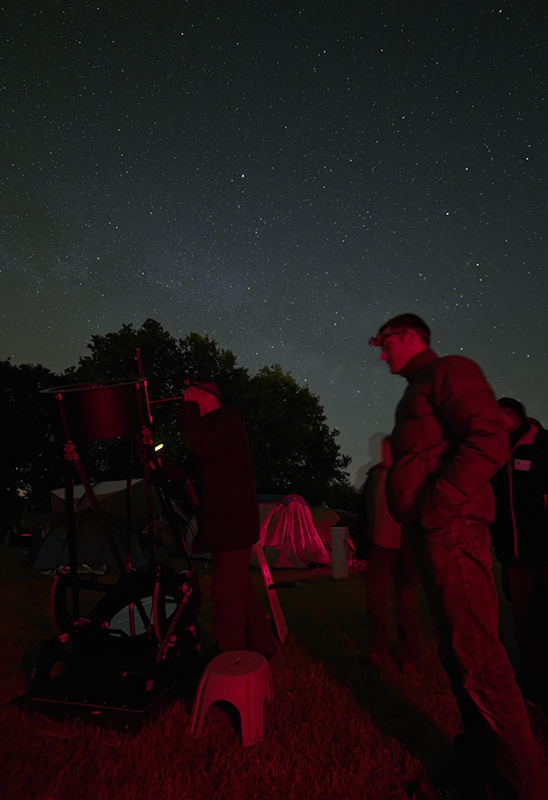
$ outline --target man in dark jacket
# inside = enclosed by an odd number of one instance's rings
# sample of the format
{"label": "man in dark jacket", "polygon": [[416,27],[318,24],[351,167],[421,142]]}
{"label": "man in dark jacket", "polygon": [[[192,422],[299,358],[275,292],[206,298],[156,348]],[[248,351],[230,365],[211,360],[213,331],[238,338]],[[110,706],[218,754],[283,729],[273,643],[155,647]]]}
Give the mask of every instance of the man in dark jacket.
{"label": "man in dark jacket", "polygon": [[414,314],[402,314],[385,323],[370,343],[382,348],[381,360],[386,361],[392,373],[404,376],[409,384],[397,408],[395,426],[391,439],[393,462],[387,481],[387,502],[394,518],[403,523],[414,547],[438,640],[440,659],[449,677],[462,717],[464,732],[455,742],[456,765],[449,796],[428,782],[415,786],[415,798],[452,797],[533,800],[546,796],[538,756],[526,709],[505,650],[498,637],[498,597],[492,571],[488,523],[494,519],[494,502],[490,480],[506,461],[509,447],[504,419],[490,387],[477,364],[461,356],[438,357],[430,348],[430,331],[425,322]]}
{"label": "man in dark jacket", "polygon": [[548,433],[537,420],[528,418],[524,406],[514,398],[500,398],[499,403],[507,420],[511,450],[507,464],[494,477],[492,482],[496,503],[496,515],[490,529],[496,555],[502,566],[504,590],[512,605],[516,628],[516,639],[520,655],[518,681],[523,694],[530,703],[548,709]]}
{"label": "man in dark jacket", "polygon": [[222,406],[219,386],[215,382],[203,381],[191,385],[184,391],[184,402],[178,407],[187,446],[198,459],[198,473],[197,488],[201,504],[198,510],[199,546],[204,551],[211,551],[213,556],[212,594],[214,631],[219,652],[249,649],[270,657],[276,648],[276,641],[262,605],[250,577],[250,563],[253,544],[259,540],[260,520],[252,457],[242,416],[235,408]]}

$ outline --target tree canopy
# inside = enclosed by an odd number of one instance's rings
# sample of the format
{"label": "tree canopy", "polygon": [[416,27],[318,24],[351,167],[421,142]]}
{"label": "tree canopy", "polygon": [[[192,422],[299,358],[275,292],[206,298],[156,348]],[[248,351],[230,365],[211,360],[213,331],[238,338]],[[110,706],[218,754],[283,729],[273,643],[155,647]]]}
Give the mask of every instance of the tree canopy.
{"label": "tree canopy", "polygon": [[281,365],[265,366],[249,381],[241,406],[245,416],[254,457],[256,474],[259,491],[277,493],[294,492],[302,495],[311,504],[325,502],[332,503],[346,488],[348,482],[346,472],[350,458],[341,454],[336,439],[339,431],[328,427],[323,409],[318,398],[306,387],[300,386],[290,374],[283,371]]}
{"label": "tree canopy", "polygon": [[90,354],[79,359],[78,365],[69,369],[66,374],[77,383],[99,380],[116,380],[138,378],[138,369],[136,352],[139,348],[144,374],[147,379],[150,398],[156,399],[173,394],[180,394],[185,380],[206,375],[217,375],[220,380],[233,384],[248,380],[248,370],[236,366],[236,356],[229,350],[220,349],[215,342],[208,337],[193,333],[178,341],[165,330],[159,322],[148,318],[137,330],[130,324],[123,325],[119,331],[103,335],[93,335],[88,346]]}
{"label": "tree canopy", "polygon": [[62,483],[63,466],[58,457],[58,449],[49,436],[50,428],[45,404],[39,392],[60,383],[59,377],[41,365],[14,365],[9,361],[1,361],[0,366],[0,415],[4,422],[3,441],[5,449],[0,468],[0,515],[7,516],[18,508],[26,496],[49,497],[49,491]]}
{"label": "tree canopy", "polygon": [[[13,366],[8,362],[1,362],[2,389],[0,399],[5,416],[11,422],[8,446],[12,461],[4,468],[3,499],[9,506],[12,499],[28,489],[32,495],[47,493],[61,482],[62,466],[56,462],[59,454],[48,437],[50,432],[39,390],[55,385],[138,379],[137,349],[147,382],[152,411],[154,441],[164,443],[166,453],[175,460],[184,461],[186,456],[175,404],[156,402],[181,395],[185,381],[208,377],[218,381],[227,400],[241,410],[245,418],[254,459],[259,493],[278,494],[299,493],[311,504],[326,504],[352,509],[356,495],[345,473],[351,459],[342,454],[336,441],[338,430],[329,428],[319,398],[302,386],[278,364],[263,367],[252,377],[246,368],[238,366],[236,356],[229,350],[220,348],[214,340],[194,332],[178,341],[154,319],[148,319],[138,328],[126,323],[116,332],[92,336],[86,355],[60,377],[40,366]],[[81,457],[93,455],[90,479],[96,480],[126,477],[127,455],[119,440],[92,443]]]}

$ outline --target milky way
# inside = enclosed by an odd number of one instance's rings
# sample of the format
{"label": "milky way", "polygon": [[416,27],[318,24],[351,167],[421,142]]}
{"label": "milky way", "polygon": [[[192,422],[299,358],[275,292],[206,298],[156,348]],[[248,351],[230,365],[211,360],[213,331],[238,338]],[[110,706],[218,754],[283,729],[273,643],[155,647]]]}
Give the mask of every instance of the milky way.
{"label": "milky way", "polygon": [[252,371],[276,362],[319,396],[344,453],[353,456],[352,481],[362,478],[373,435],[389,431],[403,382],[390,374],[366,341],[389,316],[414,310],[432,326],[436,351],[469,355],[480,363],[497,393],[521,398],[530,413],[548,424],[547,94],[548,10],[547,2],[325,2],[159,1],[60,2],[52,4],[3,2],[1,78],[2,162],[1,357],[62,370],[84,355],[90,336],[153,317],[176,338],[195,331],[213,338]]}

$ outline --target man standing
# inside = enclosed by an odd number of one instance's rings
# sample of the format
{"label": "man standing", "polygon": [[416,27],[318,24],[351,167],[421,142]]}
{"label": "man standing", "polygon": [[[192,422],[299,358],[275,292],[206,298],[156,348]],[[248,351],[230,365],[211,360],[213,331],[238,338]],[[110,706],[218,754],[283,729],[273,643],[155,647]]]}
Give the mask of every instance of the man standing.
{"label": "man standing", "polygon": [[494,519],[494,502],[490,480],[507,460],[509,445],[504,420],[490,387],[477,363],[460,356],[438,357],[430,347],[430,331],[425,322],[414,314],[403,314],[387,321],[369,343],[382,348],[381,360],[386,361],[392,373],[402,375],[409,384],[397,408],[391,443],[393,462],[387,481],[387,501],[393,517],[404,524],[415,551],[437,636],[440,659],[450,679],[462,718],[464,732],[455,740],[456,767],[451,786],[443,788],[424,783],[415,787],[415,798],[459,797],[498,800],[538,800],[545,795],[537,750],[521,694],[505,650],[498,637],[498,598],[493,576],[488,523]]}
{"label": "man standing", "polygon": [[197,488],[201,504],[197,512],[199,531],[198,537],[200,549],[213,552],[212,592],[214,633],[219,651],[252,650],[271,657],[276,648],[276,641],[262,605],[250,577],[250,563],[253,544],[259,540],[260,520],[252,457],[242,416],[235,408],[222,406],[220,389],[217,383],[210,381],[200,381],[190,385],[184,392],[184,401],[178,408],[187,447],[198,459],[198,473]]}
{"label": "man standing", "polygon": [[373,667],[382,667],[389,657],[390,638],[388,609],[391,579],[394,584],[398,633],[395,656],[403,673],[413,671],[420,657],[419,617],[417,593],[418,579],[411,551],[407,537],[402,537],[402,525],[394,520],[387,507],[385,486],[388,470],[392,463],[390,447],[390,437],[383,437],[382,442],[382,461],[370,469],[363,491],[366,520],[364,526],[368,544],[365,573],[365,580],[368,627],[371,650],[366,661]]}
{"label": "man standing", "polygon": [[496,501],[496,517],[491,526],[491,536],[496,555],[502,566],[503,585],[507,599],[511,602],[516,626],[515,636],[519,651],[518,683],[527,702],[548,712],[548,433],[537,420],[527,417],[526,410],[520,401],[505,397],[498,401],[506,418],[511,448],[508,464],[493,477],[492,484]]}

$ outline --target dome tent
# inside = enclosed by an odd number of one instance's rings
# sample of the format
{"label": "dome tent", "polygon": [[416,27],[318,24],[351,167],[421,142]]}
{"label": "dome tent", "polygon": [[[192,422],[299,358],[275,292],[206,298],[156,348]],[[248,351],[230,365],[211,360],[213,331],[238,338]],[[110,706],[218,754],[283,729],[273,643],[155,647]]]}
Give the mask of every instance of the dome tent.
{"label": "dome tent", "polygon": [[[116,562],[100,524],[92,509],[83,485],[74,485],[75,524],[77,560],[79,565],[114,567]],[[29,561],[34,568],[42,570],[56,570],[69,564],[65,510],[65,489],[61,488],[51,492],[51,524],[40,544],[29,554]],[[127,482],[122,480],[96,483],[92,488],[115,546],[124,561],[127,555],[127,524],[126,520]],[[143,479],[132,479],[132,526],[131,541],[132,565],[137,568],[145,565],[146,561],[138,540],[137,532],[141,532],[146,525],[146,505]],[[157,514],[159,510],[159,503],[153,492],[153,511]]]}
{"label": "dome tent", "polygon": [[[294,494],[284,496],[260,495],[259,500],[261,519],[260,542],[263,547],[269,568],[306,568],[313,565],[330,565],[331,559],[315,526],[309,506],[301,496]],[[259,566],[254,555],[252,562],[254,566]]]}

